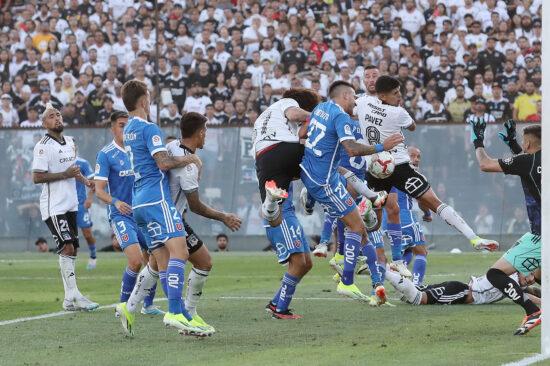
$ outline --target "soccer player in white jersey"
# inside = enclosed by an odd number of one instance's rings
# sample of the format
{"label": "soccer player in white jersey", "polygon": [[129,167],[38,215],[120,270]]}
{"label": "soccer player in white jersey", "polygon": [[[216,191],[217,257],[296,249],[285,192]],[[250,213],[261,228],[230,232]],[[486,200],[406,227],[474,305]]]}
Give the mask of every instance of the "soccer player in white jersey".
{"label": "soccer player in white jersey", "polygon": [[91,301],[82,295],[77,286],[75,272],[75,263],[77,252],[79,246],[77,220],[78,202],[75,179],[93,189],[94,183],[81,175],[79,167],[75,165],[76,155],[76,147],[74,139],[68,136],[63,136],[63,120],[60,112],[49,103],[42,116],[43,126],[49,132],[35,145],[32,168],[33,172],[33,180],[35,184],[42,184],[42,191],[40,199],[40,209],[42,218],[50,230],[56,242],[56,251],[59,256],[59,262],[65,293],[63,308],[68,311],[83,310],[88,311],[96,309],[99,305]]}
{"label": "soccer player in white jersey", "polygon": [[[218,211],[210,207],[201,201],[199,195],[199,175],[198,168],[194,165],[189,165],[185,167],[169,170],[169,180],[170,192],[177,210],[183,215],[187,207],[195,214],[222,222],[232,231],[238,231],[242,223],[241,219],[235,214]],[[207,248],[203,242],[188,224],[184,220],[186,235],[187,247],[189,254],[189,260],[193,265],[187,281],[185,304],[187,310],[194,320],[206,327],[213,329],[213,327],[207,324],[197,313],[197,306],[204,286],[212,267],[212,260]],[[181,118],[181,139],[175,140],[167,144],[167,149],[170,156],[185,156],[195,154],[196,150],[204,147],[207,129],[206,124],[207,120],[205,116],[194,112],[188,112]]]}
{"label": "soccer player in white jersey", "polygon": [[[499,248],[498,241],[483,239],[476,235],[464,220],[457,214],[453,208],[440,201],[424,176],[412,168],[410,164],[410,158],[404,141],[391,150],[396,165],[394,173],[386,179],[378,179],[367,173],[367,179],[372,189],[390,191],[394,187],[408,194],[417,200],[421,206],[434,211],[448,223],[469,239],[473,247],[477,250],[488,250],[493,251]],[[415,130],[415,122],[404,108],[400,107],[401,101],[400,82],[391,76],[380,76],[377,80],[375,86],[378,98],[368,98],[364,97],[357,100],[357,112],[364,138],[371,144],[378,144],[391,134],[402,133],[403,128]],[[394,262],[399,259],[401,262],[393,263],[390,267],[399,270],[398,266],[404,266],[401,259],[401,229],[399,211],[391,212],[386,205],[388,217],[387,233],[391,238],[397,250],[392,250]],[[397,199],[397,194],[388,196],[388,204]]]}

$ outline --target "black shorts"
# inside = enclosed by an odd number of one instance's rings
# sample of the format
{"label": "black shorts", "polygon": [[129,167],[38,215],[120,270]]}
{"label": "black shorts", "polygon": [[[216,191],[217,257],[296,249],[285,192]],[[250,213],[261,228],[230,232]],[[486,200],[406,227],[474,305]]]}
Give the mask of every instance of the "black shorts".
{"label": "black shorts", "polygon": [[262,203],[266,198],[265,183],[271,180],[275,181],[277,187],[288,191],[291,181],[300,177],[301,169],[299,165],[301,163],[304,153],[304,145],[297,143],[282,142],[260,153],[256,160],[256,168]]}
{"label": "black shorts", "polygon": [[195,252],[199,249],[204,245],[203,241],[196,235],[191,227],[184,221],[184,225],[186,233],[186,239],[187,247],[189,254],[190,255]]}
{"label": "black shorts", "polygon": [[469,285],[458,281],[449,281],[438,284],[417,286],[417,289],[427,294],[427,304],[440,304],[444,305],[457,304],[464,304],[469,294]]}
{"label": "black shorts", "polygon": [[402,164],[396,165],[393,174],[384,179],[380,179],[376,178],[367,172],[366,177],[369,187],[377,191],[383,190],[389,193],[392,187],[394,187],[408,194],[414,198],[419,198],[430,189],[430,185],[425,176],[420,173],[411,167],[410,163],[404,163]]}
{"label": "black shorts", "polygon": [[67,244],[72,244],[75,249],[79,247],[77,220],[77,211],[73,212],[68,212],[64,214],[50,216],[45,222],[53,236],[56,243],[56,253],[60,253],[64,249]]}

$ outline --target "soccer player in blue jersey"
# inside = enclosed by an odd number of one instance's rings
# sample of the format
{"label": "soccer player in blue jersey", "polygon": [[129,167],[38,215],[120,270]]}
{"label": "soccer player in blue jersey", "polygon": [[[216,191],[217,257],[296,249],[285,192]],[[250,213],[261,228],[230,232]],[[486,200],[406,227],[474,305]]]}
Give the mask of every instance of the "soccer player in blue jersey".
{"label": "soccer player in blue jersey", "polygon": [[[90,257],[87,265],[87,269],[96,269],[96,250],[95,239],[92,233],[92,227],[93,225],[89,211],[88,211],[92,204],[93,195],[92,190],[87,190],[86,186],[78,181],[76,181],[76,186],[78,198],[77,224],[80,229],[87,242],[90,253]],[[92,180],[94,176],[93,171],[89,162],[81,157],[77,156],[75,163],[80,169],[81,174],[87,179]]]}
{"label": "soccer player in blue jersey", "polygon": [[302,226],[299,222],[295,214],[295,209],[292,200],[293,197],[292,182],[287,191],[288,197],[284,202],[282,206],[282,222],[278,227],[272,227],[264,218],[264,226],[266,229],[267,236],[272,246],[276,251],[278,258],[278,262],[282,265],[288,264],[288,269],[283,277],[282,284],[280,288],[274,297],[266,307],[266,311],[271,312],[274,319],[302,319],[301,317],[293,313],[289,306],[295,291],[296,287],[301,280],[309,271],[312,267],[312,263],[309,246]]}
{"label": "soccer player in blue jersey", "polygon": [[[163,319],[164,324],[178,328],[182,334],[201,336],[212,335],[211,331],[200,326],[186,311],[182,297],[184,283],[185,265],[189,255],[186,243],[184,226],[181,217],[173,203],[170,195],[166,170],[182,167],[194,163],[200,171],[202,165],[197,155],[177,156],[169,156],[159,127],[147,121],[150,108],[150,95],[146,84],[136,79],[124,83],[122,90],[122,99],[129,113],[129,121],[124,129],[123,142],[134,176],[134,186],[132,198],[132,208],[136,222],[146,237],[148,246],[157,263],[162,287],[168,298],[168,310]],[[126,308],[126,304],[122,303],[117,307],[126,330],[130,327],[133,333],[134,316]]]}
{"label": "soccer player in blue jersey", "polygon": [[[127,258],[128,264],[123,274],[120,298],[120,303],[127,303],[127,310],[134,315],[137,305],[143,300],[142,314],[162,315],[166,314],[153,304],[157,282],[159,277],[156,262],[153,256],[149,256],[147,252],[147,243],[133,216],[131,207],[134,178],[128,157],[124,150],[122,137],[124,128],[128,121],[128,113],[121,111],[114,111],[111,116],[111,132],[115,138],[101,150],[97,154],[95,175],[96,189],[96,196],[107,205],[107,210],[110,224],[116,239]],[[143,262],[149,262],[139,276],[139,281],[136,287],[136,281]]]}
{"label": "soccer player in blue jersey", "polygon": [[[350,118],[355,106],[355,92],[351,84],[343,81],[337,81],[332,84],[329,89],[330,102],[326,102],[317,106],[312,113],[309,124],[304,157],[301,164],[301,178],[309,193],[315,201],[320,203],[330,215],[340,218],[347,227],[344,243],[345,247],[345,255],[343,274],[337,289],[338,293],[358,300],[369,301],[370,297],[363,295],[354,283],[354,271],[360,247],[367,239],[365,225],[354,201],[342,182],[342,177],[337,170],[343,148],[350,157],[368,155],[376,152],[390,149],[403,141],[402,135],[396,134],[388,137],[383,143],[375,145],[364,145],[357,142],[353,132],[360,129],[358,123]],[[386,293],[382,285],[378,282],[376,286],[380,291]]]}

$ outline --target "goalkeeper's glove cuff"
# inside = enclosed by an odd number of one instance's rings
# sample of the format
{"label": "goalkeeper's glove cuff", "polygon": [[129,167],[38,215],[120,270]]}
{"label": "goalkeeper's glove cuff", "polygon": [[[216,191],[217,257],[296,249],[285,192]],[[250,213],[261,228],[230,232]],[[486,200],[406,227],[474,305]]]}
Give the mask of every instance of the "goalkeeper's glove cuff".
{"label": "goalkeeper's glove cuff", "polygon": [[514,154],[518,154],[522,151],[522,147],[520,146],[516,140],[512,140],[514,141],[510,141],[510,143],[508,144],[511,150]]}
{"label": "goalkeeper's glove cuff", "polygon": [[473,142],[475,149],[480,148],[484,148],[484,144],[483,140],[477,139],[473,141]]}

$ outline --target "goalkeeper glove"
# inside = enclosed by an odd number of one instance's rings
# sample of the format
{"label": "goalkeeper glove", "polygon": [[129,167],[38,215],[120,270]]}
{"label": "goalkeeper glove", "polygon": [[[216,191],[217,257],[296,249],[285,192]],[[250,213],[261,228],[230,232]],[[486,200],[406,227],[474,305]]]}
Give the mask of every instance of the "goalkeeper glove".
{"label": "goalkeeper glove", "polygon": [[503,140],[510,148],[514,154],[519,154],[522,150],[516,139],[516,125],[515,120],[511,119],[503,124],[505,131],[503,132],[499,132],[499,138]]}
{"label": "goalkeeper glove", "polygon": [[470,123],[470,124],[472,128],[472,141],[476,149],[480,147],[484,147],[484,135],[486,126],[486,122],[482,118],[474,117],[474,118]]}

